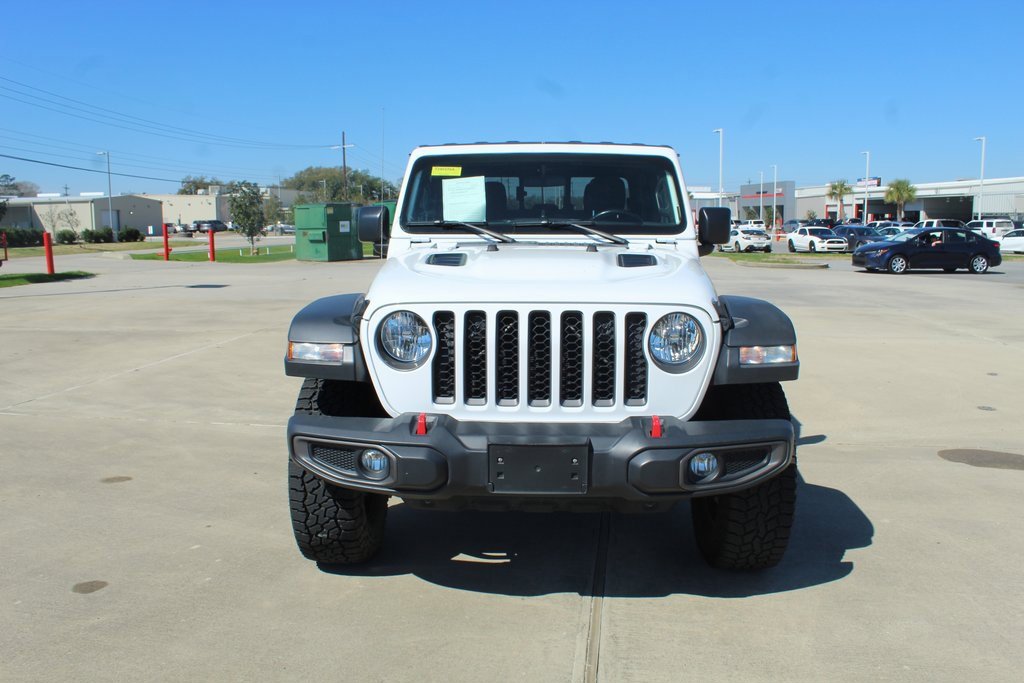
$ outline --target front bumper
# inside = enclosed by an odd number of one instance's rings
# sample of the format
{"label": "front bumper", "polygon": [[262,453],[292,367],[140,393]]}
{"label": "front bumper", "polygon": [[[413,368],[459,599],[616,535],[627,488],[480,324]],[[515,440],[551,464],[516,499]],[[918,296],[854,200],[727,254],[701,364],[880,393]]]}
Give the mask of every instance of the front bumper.
{"label": "front bumper", "polygon": [[[460,421],[448,416],[427,416],[425,434],[417,434],[417,414],[407,414],[394,418],[360,418],[295,415],[288,423],[289,456],[300,466],[328,482],[344,488],[394,495],[425,507],[529,508],[534,503],[545,509],[607,508],[649,510],[665,509],[686,498],[746,489],[779,474],[795,458],[794,426],[787,420],[681,421],[675,418],[661,418],[661,436],[652,436],[652,418],[633,417],[618,423],[512,423]],[[382,450],[391,462],[388,475],[375,481],[360,469],[359,456],[367,447]],[[720,464],[718,475],[698,482],[689,472],[690,457],[707,451],[716,455]]]}

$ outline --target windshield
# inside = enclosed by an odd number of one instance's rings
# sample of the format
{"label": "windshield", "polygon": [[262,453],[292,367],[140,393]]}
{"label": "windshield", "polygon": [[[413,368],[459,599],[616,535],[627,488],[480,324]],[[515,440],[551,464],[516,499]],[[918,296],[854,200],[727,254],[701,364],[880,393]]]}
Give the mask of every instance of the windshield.
{"label": "windshield", "polygon": [[813,228],[808,230],[809,234],[816,237],[830,238],[836,237],[836,233],[829,229],[823,228]]}
{"label": "windshield", "polygon": [[682,232],[686,225],[672,163],[664,157],[632,155],[562,154],[510,154],[426,156],[415,163],[408,184],[408,191],[401,218],[403,227],[410,232],[436,232],[433,221],[457,221],[486,224],[492,230],[508,233],[545,233],[552,231],[551,225],[539,225],[543,221],[558,223],[595,221],[609,231],[621,234],[673,234]]}
{"label": "windshield", "polygon": [[919,229],[914,230],[909,230],[902,232],[889,238],[889,241],[896,242],[904,242],[914,237],[924,230]]}

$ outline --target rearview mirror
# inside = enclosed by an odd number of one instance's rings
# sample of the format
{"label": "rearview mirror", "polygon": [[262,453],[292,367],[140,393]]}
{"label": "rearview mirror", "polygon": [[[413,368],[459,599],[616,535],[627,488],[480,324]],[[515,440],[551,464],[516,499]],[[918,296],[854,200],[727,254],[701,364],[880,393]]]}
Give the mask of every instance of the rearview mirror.
{"label": "rearview mirror", "polygon": [[697,235],[699,242],[698,248],[701,256],[712,252],[715,244],[723,244],[728,242],[731,225],[731,213],[728,208],[718,207],[706,207],[699,210]]}
{"label": "rearview mirror", "polygon": [[367,242],[383,246],[389,240],[390,214],[388,207],[377,205],[378,206],[358,207],[356,222],[357,222],[358,238],[361,242]]}

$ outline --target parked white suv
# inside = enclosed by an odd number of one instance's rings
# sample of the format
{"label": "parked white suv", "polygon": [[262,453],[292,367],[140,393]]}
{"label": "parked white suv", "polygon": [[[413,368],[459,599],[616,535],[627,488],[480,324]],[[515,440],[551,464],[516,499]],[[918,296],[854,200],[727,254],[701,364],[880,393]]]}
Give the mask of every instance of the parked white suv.
{"label": "parked white suv", "polygon": [[1002,219],[991,219],[973,220],[965,224],[967,228],[976,232],[989,239],[997,241],[1005,234],[1015,229],[1015,226],[1012,220],[1004,218]]}
{"label": "parked white suv", "polygon": [[334,295],[313,302],[297,314],[289,328],[285,373],[304,379],[288,429],[290,500],[294,538],[305,557],[328,565],[368,561],[382,543],[389,496],[402,497],[407,508],[666,511],[689,499],[698,548],[711,565],[756,570],[776,564],[785,551],[795,510],[795,433],[780,382],[797,378],[796,336],[789,318],[769,302],[717,293],[699,260],[729,238],[729,209],[702,208],[695,226],[676,151],[662,146],[566,143],[421,146],[410,157],[392,222],[387,206],[361,207],[355,220],[361,241],[388,243],[387,259],[366,292]]}

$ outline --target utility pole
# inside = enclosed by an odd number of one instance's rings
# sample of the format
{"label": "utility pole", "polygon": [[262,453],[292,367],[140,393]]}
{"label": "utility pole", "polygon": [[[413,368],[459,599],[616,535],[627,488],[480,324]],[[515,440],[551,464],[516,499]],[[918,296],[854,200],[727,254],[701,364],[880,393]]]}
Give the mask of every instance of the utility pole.
{"label": "utility pole", "polygon": [[721,207],[722,203],[722,198],[724,193],[723,174],[723,165],[724,133],[722,128],[713,129],[713,133],[717,133],[720,139],[719,160],[719,178],[718,201],[717,206]]}
{"label": "utility pole", "polygon": [[342,146],[341,144],[343,160],[343,199],[348,200],[347,166],[346,141],[346,134],[344,130],[342,133]]}
{"label": "utility pole", "polygon": [[67,197],[69,196],[69,188],[67,184],[65,184],[64,187],[64,196]]}
{"label": "utility pole", "polygon": [[111,179],[110,156],[109,151],[100,151],[95,154],[105,156],[107,161],[108,189],[108,219],[111,224],[113,239],[115,243],[119,241],[118,238],[119,226],[114,226],[115,221],[112,209],[112,184]]}
{"label": "utility pole", "polygon": [[776,213],[777,191],[777,165],[773,164],[772,166],[773,170],[773,188],[772,219],[773,224],[772,229],[774,230],[777,219]]}
{"label": "utility pole", "polygon": [[864,208],[862,220],[862,223],[866,225],[869,221],[868,216],[868,189],[870,181],[870,151],[865,151],[861,153],[866,156],[866,169],[864,183],[865,183],[864,192]]}
{"label": "utility pole", "polygon": [[984,192],[984,174],[985,162],[986,140],[986,136],[981,136],[973,139],[976,141],[980,141],[982,145],[981,150],[981,168],[978,207],[978,217],[979,221],[982,217],[982,204]]}
{"label": "utility pole", "polygon": [[763,222],[763,170],[759,172],[760,177],[759,200],[759,207],[758,218]]}

